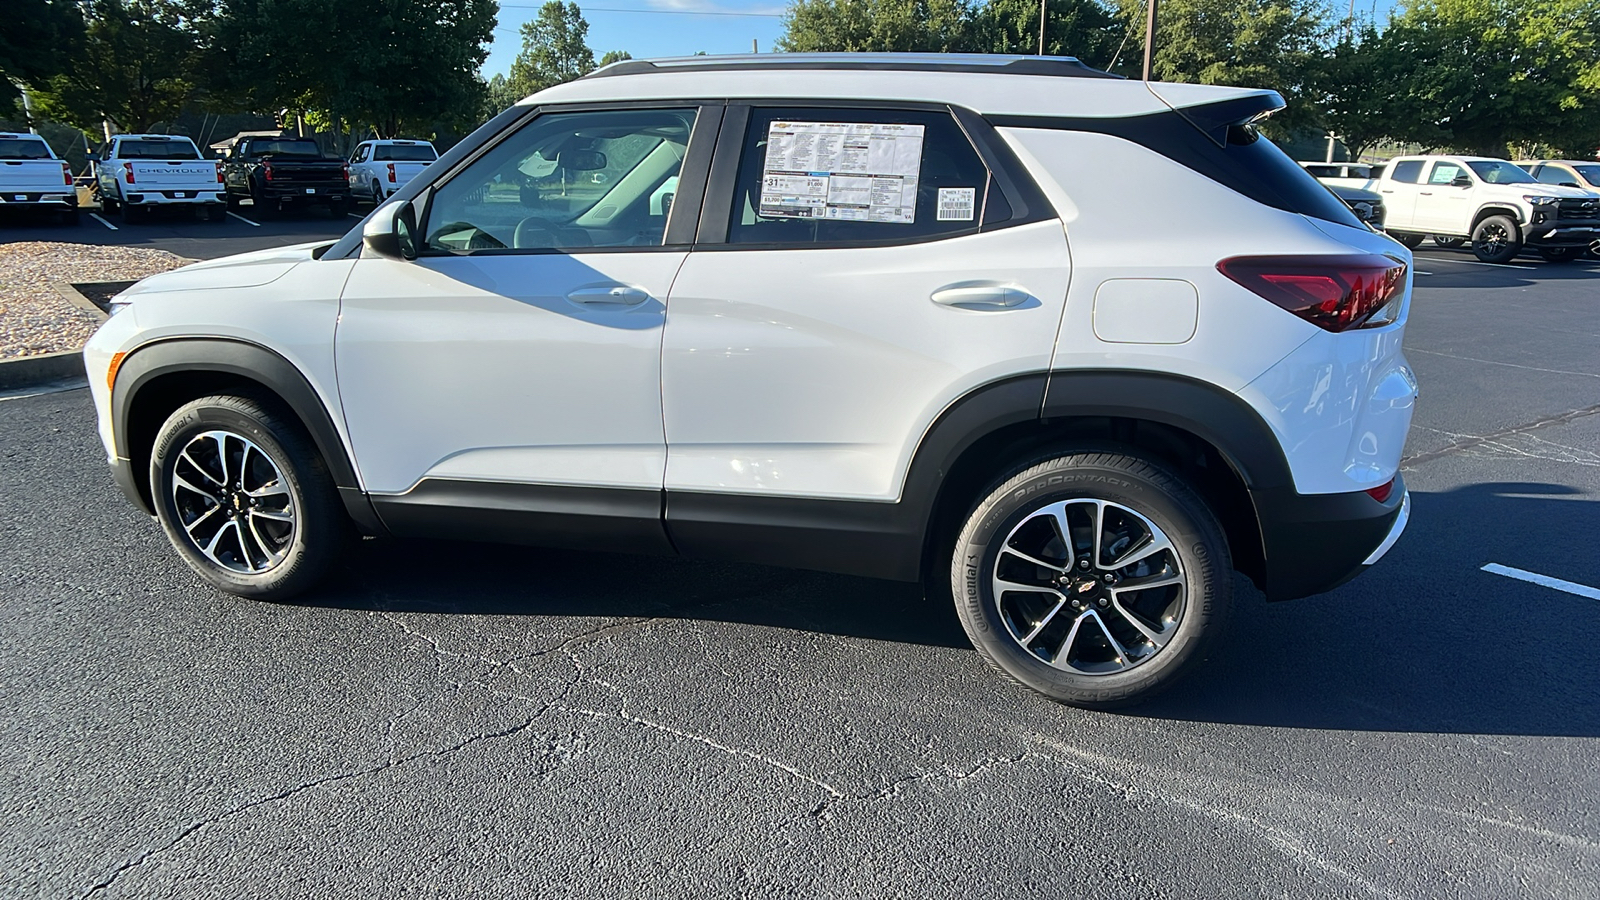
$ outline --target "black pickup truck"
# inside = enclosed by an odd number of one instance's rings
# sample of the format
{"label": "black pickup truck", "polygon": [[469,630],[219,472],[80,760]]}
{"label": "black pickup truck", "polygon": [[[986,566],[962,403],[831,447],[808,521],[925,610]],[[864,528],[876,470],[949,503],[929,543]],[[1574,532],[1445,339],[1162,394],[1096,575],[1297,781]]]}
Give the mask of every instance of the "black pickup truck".
{"label": "black pickup truck", "polygon": [[286,207],[313,204],[327,204],[335,215],[343,214],[349,204],[347,167],[342,159],[324,155],[315,141],[309,138],[242,136],[235,141],[222,164],[227,204],[236,208],[243,200],[250,199],[258,215],[271,215]]}

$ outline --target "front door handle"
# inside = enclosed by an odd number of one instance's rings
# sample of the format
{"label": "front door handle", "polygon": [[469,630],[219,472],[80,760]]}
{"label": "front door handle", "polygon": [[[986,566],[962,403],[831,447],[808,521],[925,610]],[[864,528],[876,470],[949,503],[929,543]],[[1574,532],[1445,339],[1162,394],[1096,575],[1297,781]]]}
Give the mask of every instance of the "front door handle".
{"label": "front door handle", "polygon": [[608,306],[619,307],[641,305],[652,298],[647,292],[639,288],[623,285],[611,285],[579,288],[567,293],[567,299],[575,303],[591,306]]}
{"label": "front door handle", "polygon": [[1421,197],[1422,196],[1433,196],[1432,192],[1428,192],[1424,191],[1426,192],[1420,192]]}
{"label": "front door handle", "polygon": [[992,285],[968,285],[966,286],[950,286],[934,291],[931,296],[932,302],[959,308],[979,310],[994,310],[1014,308],[1031,298],[1028,294],[1016,288]]}

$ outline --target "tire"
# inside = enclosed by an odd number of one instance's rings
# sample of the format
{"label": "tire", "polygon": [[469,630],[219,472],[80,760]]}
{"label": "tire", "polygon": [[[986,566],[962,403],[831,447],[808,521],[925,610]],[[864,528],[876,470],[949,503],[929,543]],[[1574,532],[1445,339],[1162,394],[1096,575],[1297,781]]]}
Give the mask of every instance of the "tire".
{"label": "tire", "polygon": [[1600,238],[1590,243],[1588,250],[1588,254],[1592,257],[1600,259]]}
{"label": "tire", "polygon": [[259,219],[276,218],[281,210],[278,201],[269,200],[263,196],[262,192],[252,188],[251,193],[252,211]]}
{"label": "tire", "polygon": [[349,212],[350,206],[350,202],[346,200],[338,200],[334,201],[330,201],[328,208],[331,215],[336,218],[342,218]]}
{"label": "tire", "polygon": [[1416,249],[1423,241],[1425,235],[1415,234],[1400,232],[1389,232],[1388,236],[1395,240],[1404,246],[1409,249]]}
{"label": "tire", "polygon": [[142,205],[128,204],[122,204],[122,212],[125,223],[130,224],[141,223],[148,219],[149,215],[149,210]]}
{"label": "tire", "polygon": [[1539,248],[1538,252],[1547,262],[1568,262],[1577,260],[1586,254],[1588,248],[1583,246],[1575,246],[1571,247],[1549,247]]}
{"label": "tire", "polygon": [[371,188],[372,202],[374,206],[380,205],[383,201],[382,188],[378,181],[374,180],[371,184]]}
{"label": "tire", "polygon": [[227,210],[237,211],[241,205],[241,198],[230,192],[224,193],[224,203]]}
{"label": "tire", "polygon": [[120,205],[116,199],[108,197],[102,196],[101,201],[101,208],[102,212],[108,215],[116,214],[120,210]]}
{"label": "tire", "polygon": [[299,422],[272,403],[244,396],[208,396],[183,405],[168,418],[159,431],[151,453],[150,482],[158,517],[169,540],[190,567],[212,586],[239,596],[281,601],[315,585],[336,561],[350,531],[329,471]]}
{"label": "tire", "polygon": [[[958,615],[974,647],[990,665],[1019,683],[1064,704],[1102,710],[1142,702],[1174,683],[1220,637],[1232,602],[1232,568],[1228,545],[1214,515],[1185,483],[1162,466],[1119,453],[1084,452],[1045,459],[1013,475],[989,492],[969,515],[952,551],[950,578]],[[1157,576],[1177,578],[1138,591],[1125,585],[1132,579],[1158,580]],[[1089,555],[1097,510],[1102,530],[1101,545],[1093,560]],[[1038,592],[1006,590],[995,582],[1041,586]],[[1075,546],[1069,558],[1059,522],[1064,518]],[[1110,565],[1159,545],[1159,549],[1121,566]]]}
{"label": "tire", "polygon": [[60,212],[61,225],[70,226],[77,226],[80,222],[80,211],[76,207]]}
{"label": "tire", "polygon": [[1441,247],[1455,249],[1464,246],[1467,242],[1465,238],[1439,235],[1433,235],[1432,239],[1435,244]]}
{"label": "tire", "polygon": [[1505,263],[1515,258],[1522,248],[1522,239],[1516,223],[1506,216],[1494,215],[1485,218],[1474,227],[1472,237],[1472,250],[1479,261],[1490,263]]}

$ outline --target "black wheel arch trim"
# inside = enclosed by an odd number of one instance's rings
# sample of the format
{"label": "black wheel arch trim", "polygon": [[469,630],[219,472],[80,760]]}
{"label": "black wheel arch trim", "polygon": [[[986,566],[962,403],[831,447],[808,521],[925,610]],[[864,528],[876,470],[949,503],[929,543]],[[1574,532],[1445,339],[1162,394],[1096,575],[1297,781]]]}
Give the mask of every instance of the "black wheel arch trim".
{"label": "black wheel arch trim", "polygon": [[164,376],[205,372],[228,375],[260,384],[283,401],[305,426],[329,470],[347,511],[363,531],[381,533],[381,526],[359,482],[346,446],[323,400],[300,370],[283,356],[264,346],[240,339],[219,337],[185,338],[158,339],[129,351],[117,371],[110,402],[115,456],[128,464],[126,473],[115,473],[118,481],[138,506],[153,515],[148,483],[133,462],[141,458],[130,445],[131,416],[140,391]]}

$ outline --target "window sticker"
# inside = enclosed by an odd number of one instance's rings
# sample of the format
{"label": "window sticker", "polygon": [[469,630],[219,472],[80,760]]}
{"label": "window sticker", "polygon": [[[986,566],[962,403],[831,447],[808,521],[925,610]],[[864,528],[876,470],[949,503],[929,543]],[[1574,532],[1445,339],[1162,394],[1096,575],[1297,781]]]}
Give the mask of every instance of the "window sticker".
{"label": "window sticker", "polygon": [[816,218],[910,224],[914,223],[924,132],[924,125],[772,121],[769,127],[759,214],[771,218]]}
{"label": "window sticker", "polygon": [[936,221],[972,221],[975,217],[975,188],[938,188]]}

